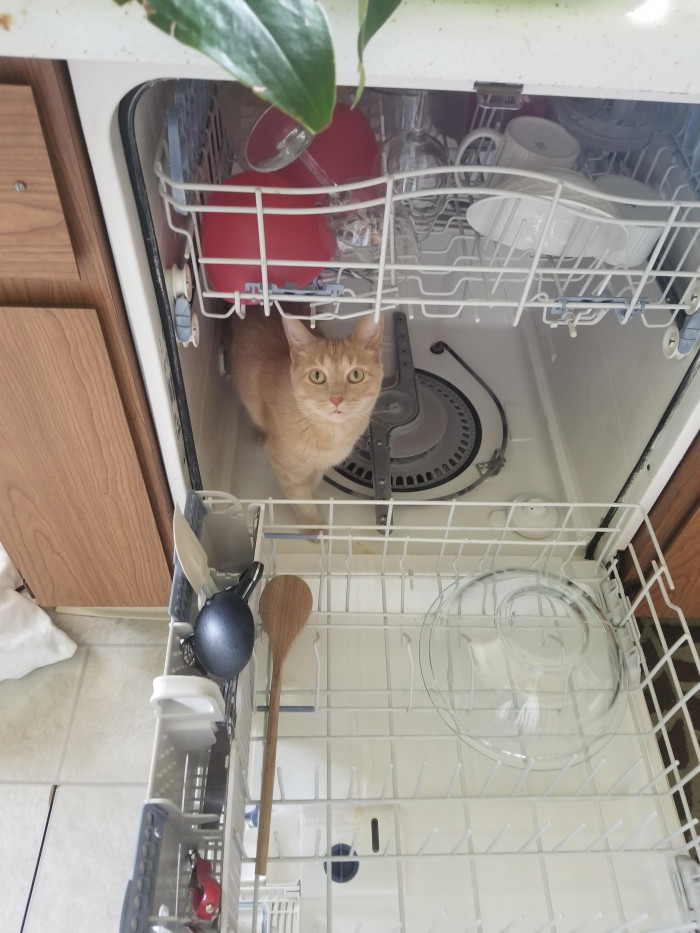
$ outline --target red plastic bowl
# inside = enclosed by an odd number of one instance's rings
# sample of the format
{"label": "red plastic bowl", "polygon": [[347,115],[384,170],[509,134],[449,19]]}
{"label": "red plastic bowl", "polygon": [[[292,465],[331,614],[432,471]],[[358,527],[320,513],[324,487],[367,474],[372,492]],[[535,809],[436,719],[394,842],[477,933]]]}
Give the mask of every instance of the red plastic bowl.
{"label": "red plastic bowl", "polygon": [[[337,103],[332,120],[328,127],[315,137],[306,151],[321,168],[333,184],[342,184],[357,180],[371,178],[374,163],[379,151],[379,146],[369,123],[363,113],[343,103]],[[315,187],[322,184],[304,163],[303,154],[279,171],[283,176],[291,181],[298,187]]]}
{"label": "red plastic bowl", "polygon": [[[282,288],[304,288],[324,269],[335,252],[336,243],[323,215],[310,213],[302,215],[267,214],[264,218],[265,244],[267,259],[268,284]],[[203,258],[247,259],[251,262],[239,265],[206,264],[207,275],[213,289],[224,292],[244,292],[248,283],[262,283],[257,215],[232,212],[203,213],[201,235]],[[278,173],[261,173],[249,171],[232,176],[223,183],[251,187],[296,188],[293,182]],[[263,208],[312,208],[316,202],[313,196],[277,193],[262,193]],[[251,192],[236,192],[222,190],[212,193],[206,206],[255,207],[255,194]],[[313,260],[314,266],[299,267],[287,264],[289,260]]]}

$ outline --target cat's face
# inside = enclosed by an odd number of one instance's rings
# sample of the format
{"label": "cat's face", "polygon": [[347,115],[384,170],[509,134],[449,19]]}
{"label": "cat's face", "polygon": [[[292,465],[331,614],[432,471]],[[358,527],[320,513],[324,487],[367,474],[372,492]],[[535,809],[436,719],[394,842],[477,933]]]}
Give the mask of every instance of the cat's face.
{"label": "cat's face", "polygon": [[328,420],[339,425],[351,418],[369,417],[381,387],[383,373],[381,355],[383,320],[375,322],[373,317],[364,317],[350,336],[343,339],[328,339],[315,336],[297,318],[283,318],[284,327],[290,345],[292,386],[298,406],[306,417]]}

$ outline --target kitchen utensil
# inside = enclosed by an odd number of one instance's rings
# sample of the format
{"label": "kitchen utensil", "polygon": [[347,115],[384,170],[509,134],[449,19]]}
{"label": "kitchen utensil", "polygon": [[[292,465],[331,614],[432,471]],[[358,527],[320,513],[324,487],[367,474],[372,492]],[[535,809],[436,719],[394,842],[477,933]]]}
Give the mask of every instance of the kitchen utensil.
{"label": "kitchen utensil", "polygon": [[221,898],[221,887],[214,874],[212,862],[202,858],[197,850],[191,850],[189,854],[192,869],[188,887],[191,899],[193,911],[198,919],[211,921],[219,910]]}
{"label": "kitchen utensil", "polygon": [[485,160],[489,164],[494,164],[538,171],[573,168],[580,153],[580,144],[565,129],[554,122],[537,116],[514,117],[507,125],[504,132],[488,127],[481,127],[468,134],[459,145],[455,159],[455,164],[460,165],[466,152],[477,142],[484,139],[496,144],[495,153],[489,152]]}
{"label": "kitchen utensil", "polygon": [[627,666],[612,627],[585,590],[563,577],[527,569],[495,571],[463,579],[445,590],[426,615],[420,640],[420,665],[426,687],[436,709],[453,731],[471,746],[504,763],[542,770],[563,766],[589,757],[600,750],[615,733],[627,705]]}
{"label": "kitchen utensil", "polygon": [[196,535],[185,518],[178,504],[175,504],[173,516],[173,529],[175,549],[179,562],[188,581],[199,599],[200,595],[206,598],[213,596],[218,590],[212,578],[208,562],[207,554]]}
{"label": "kitchen utensil", "polygon": [[[544,235],[543,253],[549,256],[575,258],[584,257],[603,258],[625,247],[628,233],[622,224],[606,222],[620,219],[615,205],[598,196],[596,187],[579,173],[561,170],[549,170],[552,181],[530,177],[505,176],[492,195],[474,201],[467,209],[467,220],[476,232],[489,239],[522,250],[535,250]],[[549,218],[554,192],[554,183],[561,180],[564,185],[553,215]]]}
{"label": "kitchen utensil", "polygon": [[282,668],[293,642],[304,627],[312,610],[313,600],[309,587],[301,578],[291,575],[281,575],[273,578],[264,589],[260,598],[259,610],[261,619],[269,640],[272,659],[272,673],[265,745],[255,870],[256,882],[266,874],[269,842],[272,802],[273,798]]}
{"label": "kitchen utensil", "polygon": [[238,675],[248,662],[252,653],[255,636],[255,627],[252,612],[247,602],[264,569],[261,563],[255,561],[242,576],[237,585],[217,593],[208,599],[198,614],[194,624],[193,643],[196,657],[209,674],[228,680]]}
{"label": "kitchen utensil", "polygon": [[206,512],[202,519],[201,532],[201,543],[208,555],[212,555],[212,561],[215,565],[218,574],[240,574],[248,568],[254,559],[254,550],[244,508],[240,501],[234,496],[218,492],[216,496],[216,507]]}
{"label": "kitchen utensil", "polygon": [[231,746],[231,741],[226,720],[217,724],[215,741],[211,748],[207,767],[207,771],[202,808],[203,814],[212,814],[216,818],[211,821],[200,825],[202,829],[218,828],[225,803],[228,775],[228,764]]}
{"label": "kitchen utensil", "polygon": [[340,185],[359,179],[370,178],[379,148],[377,141],[364,114],[342,102],[335,105],[332,121],[327,128],[314,137],[309,147],[297,158],[279,172],[297,187],[312,187],[322,184]]}
{"label": "kitchen utensil", "polygon": [[225,718],[225,704],[219,687],[207,677],[182,675],[162,675],[153,680],[153,691],[150,702],[158,719],[163,722],[163,726],[174,746],[189,751],[205,749],[214,744],[216,735],[216,724]]}
{"label": "kitchen utensil", "polygon": [[[663,232],[669,209],[662,204],[659,195],[647,185],[626,176],[613,174],[600,176],[595,182],[596,187],[605,193],[624,200],[613,202],[625,224],[627,232],[627,242],[623,248],[610,252],[605,258],[605,263],[616,266],[635,267],[645,262]],[[633,203],[639,200],[657,202],[658,205]]]}
{"label": "kitchen utensil", "polygon": [[427,92],[423,92],[403,98],[408,106],[409,102],[413,111],[412,124],[407,132],[389,138],[382,145],[377,158],[374,174],[378,176],[407,172],[418,173],[393,181],[397,195],[425,192],[424,196],[407,199],[402,205],[412,220],[419,241],[428,236],[446,203],[446,195],[440,193],[447,183],[447,174],[424,174],[427,170],[447,165],[450,157],[441,141],[426,131],[426,120]]}
{"label": "kitchen utensil", "polygon": [[236,721],[236,701],[238,678],[226,680],[220,684],[220,690],[225,702],[225,711],[224,718],[216,724],[215,743],[211,746],[207,764],[202,813],[213,815],[213,819],[200,825],[202,829],[220,829],[227,794],[231,741]]}
{"label": "kitchen utensil", "polygon": [[239,84],[227,82],[222,84],[218,96],[218,104],[226,134],[233,148],[234,155],[241,168],[266,173],[279,170],[297,158],[314,141],[314,134],[292,118],[275,107],[257,97],[253,92]]}
{"label": "kitchen utensil", "polygon": [[[313,209],[317,201],[314,195],[295,194],[294,186],[289,179],[278,173],[244,172],[227,178],[223,185],[235,185],[247,190],[266,187],[285,190],[260,194],[260,203],[266,214],[241,213],[240,208],[257,208],[256,192],[252,190],[231,191],[221,188],[212,193],[207,202],[207,208],[220,208],[215,211],[205,211],[202,218],[201,236],[202,254],[209,281],[215,290],[226,293],[245,292],[247,284],[258,285],[263,281],[259,220],[263,228],[265,264],[268,284],[280,288],[303,287],[309,284],[323,269],[335,252],[335,239],[322,215],[316,213],[294,214],[278,214],[266,212],[275,209]],[[241,264],[205,262],[212,259],[231,260],[248,260]],[[259,303],[260,299],[257,294],[245,301]],[[301,266],[290,265],[294,261],[304,261],[309,264]]]}

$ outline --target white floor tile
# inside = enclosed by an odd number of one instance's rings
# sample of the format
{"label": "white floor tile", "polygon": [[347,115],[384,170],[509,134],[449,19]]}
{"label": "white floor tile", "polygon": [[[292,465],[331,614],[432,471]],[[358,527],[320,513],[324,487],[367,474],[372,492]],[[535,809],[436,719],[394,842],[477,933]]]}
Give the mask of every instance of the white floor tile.
{"label": "white floor tile", "polygon": [[161,646],[167,644],[169,619],[165,617],[161,619],[149,618],[107,618],[82,614],[59,612],[51,613],[54,623],[80,645],[109,644]]}
{"label": "white floor tile", "polygon": [[56,783],[62,754],[67,736],[86,655],[85,649],[79,648],[72,658],[36,670],[20,679],[0,682],[0,781],[19,782],[41,782]]}
{"label": "white floor tile", "polygon": [[0,784],[0,809],[2,829],[0,836],[0,862],[4,867],[4,878],[0,885],[3,894],[2,927],[8,930],[19,930],[22,922],[39,853],[49,807],[51,784],[26,785],[10,784]]}
{"label": "white floor tile", "polygon": [[60,782],[97,782],[146,783],[149,773],[155,729],[155,720],[149,705],[153,679],[163,673],[165,644],[159,647],[98,646],[90,648],[84,677],[60,775]]}
{"label": "white floor tile", "polygon": [[145,787],[103,787],[93,786],[62,786],[58,788],[42,857],[28,913],[25,933],[75,933],[79,931],[118,931],[123,898],[127,881],[131,876],[141,809],[145,794]]}

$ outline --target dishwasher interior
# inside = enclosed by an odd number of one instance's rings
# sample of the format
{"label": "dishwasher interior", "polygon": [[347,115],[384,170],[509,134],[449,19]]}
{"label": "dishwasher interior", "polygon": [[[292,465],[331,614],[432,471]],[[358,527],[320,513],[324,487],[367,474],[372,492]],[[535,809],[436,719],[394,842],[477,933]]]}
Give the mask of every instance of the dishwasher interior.
{"label": "dishwasher interior", "polygon": [[[366,313],[385,316],[384,362],[387,382],[397,375],[394,312],[404,314],[421,416],[392,432],[391,496],[400,502],[455,498],[641,502],[649,507],[648,487],[684,423],[699,420],[691,384],[698,368],[699,242],[700,108],[685,104],[523,97],[514,103],[472,93],[367,90],[353,112],[348,89],[339,89],[338,113],[352,120],[341,139],[364,166],[363,177],[324,186],[309,174],[258,173],[254,183],[272,188],[244,204],[234,176],[250,178],[238,146],[234,85],[195,81],[160,81],[137,90],[122,106],[122,132],[137,184],[137,199],[167,347],[172,402],[193,488],[227,490],[244,499],[282,494],[232,386],[224,333],[245,313],[297,313],[325,333],[343,335]],[[576,143],[575,169],[535,170],[497,163],[498,140],[516,120],[538,120],[568,131]],[[363,437],[350,458],[329,472],[318,496],[372,500],[376,496],[372,451]],[[430,167],[373,176],[387,167],[385,150],[419,111],[423,135],[440,149]],[[361,170],[345,160],[335,179]],[[338,143],[321,171],[328,182]],[[280,243],[278,224],[293,233]]]}

